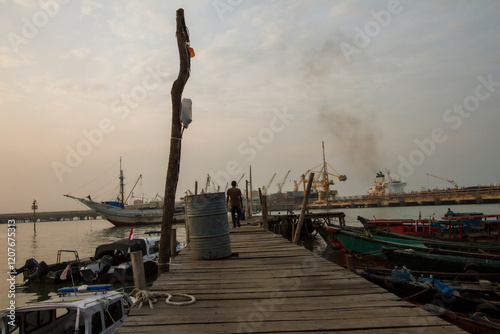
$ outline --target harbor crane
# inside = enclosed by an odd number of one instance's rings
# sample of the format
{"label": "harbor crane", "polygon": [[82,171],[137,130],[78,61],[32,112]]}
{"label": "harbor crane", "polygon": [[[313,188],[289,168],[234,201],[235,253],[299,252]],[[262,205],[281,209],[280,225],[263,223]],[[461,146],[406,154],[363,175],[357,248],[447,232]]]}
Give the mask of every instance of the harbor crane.
{"label": "harbor crane", "polygon": [[291,170],[289,170],[286,175],[281,182],[277,184],[277,191],[278,193],[282,193],[282,188],[285,183],[288,176]]}
{"label": "harbor crane", "polygon": [[205,193],[208,193],[209,191],[211,181],[211,177],[208,173],[207,176],[207,177],[205,189]]}
{"label": "harbor crane", "polygon": [[268,184],[266,185],[268,186],[263,186],[262,193],[264,195],[268,194],[267,193],[267,190],[270,186],[276,175],[276,172],[272,177]]}
{"label": "harbor crane", "polygon": [[[324,149],[324,142],[322,142],[323,156],[323,162],[317,166],[307,171],[303,176],[302,181],[305,185],[308,180],[308,176],[311,172],[315,173],[315,178],[313,179],[312,188],[315,189],[319,188],[321,189],[318,193],[318,200],[312,204],[327,204],[330,199],[334,198],[337,194],[337,190],[330,190],[330,186],[334,184],[333,180],[330,180],[330,176],[336,177],[340,181],[346,181],[347,179],[346,175],[343,175],[339,173],[328,163],[326,161]],[[329,166],[336,174],[331,173],[327,170]],[[318,171],[317,168],[321,168]]]}
{"label": "harbor crane", "polygon": [[458,186],[456,182],[452,180],[450,180],[437,176],[427,173],[425,174],[428,176],[429,176],[439,179],[446,181],[450,183],[454,186],[455,189],[458,189]]}
{"label": "harbor crane", "polygon": [[[298,188],[301,183],[304,183],[304,192],[305,190],[305,184],[304,182],[305,178],[305,174],[303,174],[299,177],[301,178],[297,181],[298,180],[294,180],[293,192],[294,191],[296,192],[300,190]],[[309,170],[305,173],[307,174],[309,171]]]}

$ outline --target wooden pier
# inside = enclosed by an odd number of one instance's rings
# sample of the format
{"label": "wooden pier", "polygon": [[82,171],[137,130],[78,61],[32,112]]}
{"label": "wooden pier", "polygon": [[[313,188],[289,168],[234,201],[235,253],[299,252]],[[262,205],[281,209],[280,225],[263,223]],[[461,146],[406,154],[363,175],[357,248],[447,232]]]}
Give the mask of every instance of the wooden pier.
{"label": "wooden pier", "polygon": [[173,261],[169,272],[162,275],[153,285],[150,291],[166,294],[188,294],[196,297],[196,303],[186,306],[167,305],[163,297],[151,309],[146,305],[132,310],[117,333],[312,333],[344,332],[358,333],[465,333],[457,327],[448,323],[416,306],[401,300],[396,296],[337,265],[258,226],[249,225],[247,219],[241,228],[230,228],[230,238],[233,255],[227,259],[209,260],[193,260],[188,246]]}

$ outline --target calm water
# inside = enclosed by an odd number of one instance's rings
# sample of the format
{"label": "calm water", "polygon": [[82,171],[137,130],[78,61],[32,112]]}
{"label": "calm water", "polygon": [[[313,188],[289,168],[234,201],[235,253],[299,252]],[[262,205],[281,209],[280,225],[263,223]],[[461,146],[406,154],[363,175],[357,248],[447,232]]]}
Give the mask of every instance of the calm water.
{"label": "calm water", "polygon": [[[15,249],[16,267],[20,267],[25,264],[26,259],[33,258],[40,262],[55,263],[57,251],[62,249],[78,251],[80,258],[92,256],[97,246],[120,239],[129,237],[130,227],[116,227],[104,220],[88,220],[82,221],[46,222],[36,224],[37,233],[34,237],[33,223],[17,223]],[[420,212],[423,218],[431,217],[434,213],[437,218],[442,217],[447,210],[448,206],[421,206],[419,207],[362,208],[345,209],[332,211],[343,211],[346,215],[346,224],[353,226],[362,226],[357,219],[358,215],[367,218],[375,217],[380,218],[417,218]],[[15,294],[16,306],[24,305],[28,302],[43,300],[55,295],[54,286],[49,284],[43,285],[34,283],[27,287],[18,286],[22,283],[23,278],[20,274],[16,279],[17,286]],[[8,276],[7,225],[0,225],[0,243],[3,249],[0,253],[0,290],[3,296],[7,297],[9,287]],[[450,206],[454,212],[481,212],[485,214],[500,214],[500,204],[484,204],[482,205],[470,205]],[[315,253],[327,258],[328,252],[321,238],[317,237],[312,247]],[[135,237],[141,236],[145,232],[155,230],[160,231],[160,225],[134,228]],[[174,225],[177,230],[177,241],[185,243],[185,229],[183,224]],[[1,297],[0,302],[0,309],[7,308],[10,299]]]}
{"label": "calm water", "polygon": [[[36,224],[36,236],[34,236],[34,228],[33,223],[18,223],[15,234],[16,245],[15,250],[16,267],[18,268],[24,265],[26,259],[35,258],[38,262],[43,261],[49,264],[56,262],[58,250],[77,250],[80,258],[93,256],[96,246],[129,237],[130,227],[116,227],[105,220],[83,220],[79,221],[45,222]],[[24,305],[28,302],[43,300],[55,295],[54,285],[35,282],[26,287],[19,286],[23,281],[23,274],[16,276],[17,285],[15,294],[16,306]],[[7,297],[10,285],[8,281],[9,275],[7,244],[7,225],[1,224],[0,229],[0,243],[3,249],[0,253],[0,290],[2,294],[0,301],[0,309],[5,309],[10,301]],[[134,227],[134,237],[144,236],[145,231],[160,231],[160,225]],[[177,224],[172,227],[177,229],[177,238],[180,243],[185,243],[185,229],[183,224]],[[71,260],[71,256],[65,254],[62,260]],[[65,286],[56,286],[60,288]]]}

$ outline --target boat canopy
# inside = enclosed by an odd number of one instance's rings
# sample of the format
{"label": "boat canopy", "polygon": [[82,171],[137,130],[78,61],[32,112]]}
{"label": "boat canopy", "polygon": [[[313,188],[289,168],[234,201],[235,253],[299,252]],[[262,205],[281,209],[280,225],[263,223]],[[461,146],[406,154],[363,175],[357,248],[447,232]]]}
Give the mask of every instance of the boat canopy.
{"label": "boat canopy", "polygon": [[131,240],[127,239],[123,239],[118,241],[111,243],[98,246],[95,253],[95,259],[99,259],[106,255],[114,255],[115,251],[121,251],[125,257],[128,253],[141,250],[143,255],[147,255],[147,247],[146,243],[144,239],[133,239]]}

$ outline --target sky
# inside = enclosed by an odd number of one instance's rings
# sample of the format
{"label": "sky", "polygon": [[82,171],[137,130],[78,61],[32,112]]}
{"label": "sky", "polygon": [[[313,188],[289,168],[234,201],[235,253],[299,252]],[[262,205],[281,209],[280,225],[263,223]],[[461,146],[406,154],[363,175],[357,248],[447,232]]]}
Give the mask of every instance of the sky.
{"label": "sky", "polygon": [[[28,212],[35,198],[40,211],[78,210],[86,208],[63,194],[104,200],[116,197],[121,158],[127,196],[142,174],[128,201],[164,195],[172,113],[170,90],[180,68],[175,29],[176,9],[183,8],[195,57],[191,59],[191,74],[182,96],[192,100],[192,123],[184,130],[177,200],[189,190],[206,188],[207,174],[211,176],[210,191],[225,190],[227,183],[235,179],[243,189],[252,169],[253,189],[267,186],[276,173],[269,190],[274,193],[277,182],[284,182],[283,191],[290,191],[300,176],[323,162],[322,143],[339,196],[364,195],[372,185],[377,172],[389,170],[391,177],[407,182],[406,191],[452,186],[449,182],[426,174],[454,181],[461,187],[500,183],[500,65],[500,4],[497,0],[469,1],[346,1],[296,0],[266,1],[248,0],[138,1],[0,0],[0,213]],[[339,182],[337,175],[347,175],[347,181]]]}

